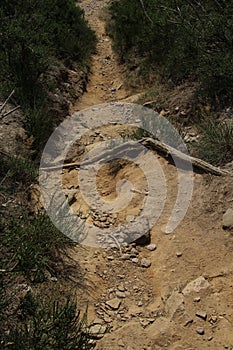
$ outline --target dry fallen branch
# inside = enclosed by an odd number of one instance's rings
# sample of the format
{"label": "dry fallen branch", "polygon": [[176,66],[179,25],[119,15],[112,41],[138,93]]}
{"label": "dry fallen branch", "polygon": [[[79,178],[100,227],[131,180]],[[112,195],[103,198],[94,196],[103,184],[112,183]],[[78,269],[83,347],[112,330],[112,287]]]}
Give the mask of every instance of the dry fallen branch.
{"label": "dry fallen branch", "polygon": [[[154,150],[159,151],[164,154],[177,157],[185,162],[192,163],[193,167],[201,170],[204,172],[219,176],[233,176],[233,173],[219,168],[208,163],[198,158],[192,157],[166,144],[154,139],[150,138],[143,138],[137,142],[139,142],[148,148]],[[97,162],[102,160],[103,162],[111,161],[113,155],[123,159],[127,151],[128,152],[134,150],[134,145],[124,144],[118,146],[99,155],[93,158],[89,161],[69,163],[59,164],[41,168],[41,170],[46,171],[51,171],[66,168],[76,168]]]}
{"label": "dry fallen branch", "polygon": [[139,142],[147,147],[152,149],[153,150],[158,150],[161,152],[167,154],[165,155],[175,156],[184,161],[185,162],[191,162],[193,166],[203,171],[204,172],[210,173],[214,175],[221,176],[233,176],[233,173],[230,172],[219,168],[208,163],[198,158],[193,157],[183,153],[182,152],[175,149],[170,146],[159,141],[151,138],[145,138],[139,141]]}
{"label": "dry fallen branch", "polygon": [[5,116],[9,115],[20,108],[22,106],[19,105],[15,107],[9,111],[1,115],[0,114],[1,118],[7,117]]}

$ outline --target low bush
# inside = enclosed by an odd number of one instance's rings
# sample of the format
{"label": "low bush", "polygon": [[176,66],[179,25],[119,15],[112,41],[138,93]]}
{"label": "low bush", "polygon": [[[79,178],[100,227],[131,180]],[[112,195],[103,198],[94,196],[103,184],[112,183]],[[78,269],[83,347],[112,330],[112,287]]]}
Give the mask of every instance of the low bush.
{"label": "low bush", "polygon": [[65,255],[66,249],[73,246],[74,242],[60,232],[52,223],[47,215],[42,213],[40,213],[32,217],[26,214],[20,218],[8,218],[4,225],[2,233],[2,244],[1,249],[4,257],[3,260],[3,264],[4,268],[23,273],[28,278],[37,282],[43,281],[46,277],[46,273],[47,271],[54,275],[59,274],[59,268],[61,268],[62,254]]}
{"label": "low bush", "polygon": [[135,56],[137,65],[139,62],[144,75],[147,71],[147,76],[154,72],[159,73],[161,77],[167,81],[171,81],[176,84],[181,82],[185,79],[195,80],[201,83],[201,92],[204,97],[212,100],[212,102],[226,104],[231,102],[233,90],[233,12],[233,2],[210,0],[204,2],[187,0],[180,0],[176,1],[170,0],[112,0],[109,7],[111,17],[106,28],[113,40],[114,48],[118,53],[122,61],[126,61],[130,65],[135,65]]}
{"label": "low bush", "polygon": [[[74,60],[81,67],[86,67],[89,61],[91,54],[95,51],[96,37],[84,18],[84,14],[80,7],[76,5],[75,0],[45,0],[42,2],[38,0],[33,1],[29,0],[11,0],[13,1],[2,0],[0,7],[0,94],[2,97],[7,96],[15,88],[15,97],[22,108],[23,112],[27,113],[26,127],[28,132],[32,132],[35,139],[35,147],[37,151],[46,142],[46,138],[53,127],[50,111],[51,107],[50,93],[53,93],[58,86],[56,79],[51,80],[50,71],[54,70],[54,66],[63,64],[67,67],[71,66]],[[40,137],[45,130],[44,138]]]}
{"label": "low bush", "polygon": [[217,166],[222,165],[228,162],[232,161],[233,149],[233,123],[221,122],[211,119],[201,123],[199,127],[201,135],[201,139],[197,147],[198,156],[203,159]]}
{"label": "low bush", "polygon": [[7,157],[6,158],[2,157],[0,160],[0,191],[10,191],[15,188],[21,183],[24,185],[29,186],[36,179],[38,171],[36,170],[35,166],[31,160],[25,158],[19,157],[15,157]]}
{"label": "low bush", "polygon": [[88,330],[86,315],[82,316],[77,311],[77,306],[75,301],[69,296],[62,301],[59,302],[52,299],[50,301],[37,298],[35,298],[31,292],[28,292],[24,298],[22,298],[18,308],[18,317],[21,319],[12,327],[7,335],[1,335],[2,341],[2,349],[19,350],[59,350],[88,350],[94,348],[95,345]]}

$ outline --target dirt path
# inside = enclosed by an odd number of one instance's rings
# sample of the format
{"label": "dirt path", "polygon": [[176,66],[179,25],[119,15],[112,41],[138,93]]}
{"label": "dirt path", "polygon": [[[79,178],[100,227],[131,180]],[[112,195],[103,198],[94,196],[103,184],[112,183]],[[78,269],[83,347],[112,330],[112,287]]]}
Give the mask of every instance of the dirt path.
{"label": "dirt path", "polygon": [[[168,220],[177,197],[177,169],[165,159],[157,156],[165,175],[167,186],[167,197],[162,216],[150,232],[152,245],[125,244],[119,248],[100,249],[87,247],[78,249],[78,259],[82,261],[87,273],[87,282],[90,286],[90,294],[80,295],[79,306],[89,303],[89,321],[93,321],[92,332],[101,338],[98,332],[108,327],[110,332],[99,340],[96,349],[101,350],[149,350],[168,349],[172,350],[223,349],[233,349],[233,335],[232,331],[233,315],[233,238],[230,233],[222,229],[222,214],[232,205],[233,191],[231,178],[223,178],[200,174],[194,174],[194,191],[188,211],[184,219],[175,231],[169,235],[164,234],[163,229]],[[93,59],[92,73],[86,92],[74,107],[72,111],[78,111],[101,103],[122,100],[130,95],[122,80],[122,72],[112,51],[110,39],[106,36],[101,9],[108,2],[103,0],[83,0],[78,3],[84,8],[88,21],[96,31],[99,38],[97,52]],[[100,228],[115,226],[130,217],[137,215],[143,202],[142,196],[146,189],[143,174],[136,166],[121,160],[114,169],[109,165],[102,167],[98,176],[97,185],[100,195],[110,200],[116,197],[116,184],[123,179],[130,179],[135,190],[132,202],[120,215],[99,217],[95,212],[91,219],[93,224]],[[82,205],[85,210],[91,209],[84,202],[79,192],[79,185],[76,179],[78,169],[64,171],[63,182],[64,189],[72,194],[72,209],[77,212]],[[104,129],[88,136],[85,144],[86,150],[95,142],[107,140],[114,131],[110,129]]]}
{"label": "dirt path", "polygon": [[106,35],[105,28],[105,23],[103,19],[104,14],[103,9],[107,2],[107,1],[98,0],[98,1],[87,0],[80,2],[80,6],[85,10],[86,17],[91,26],[95,31],[98,38],[97,51],[93,58],[93,62],[91,71],[92,73],[88,84],[87,91],[74,107],[74,111],[84,109],[93,105],[120,100],[128,97],[129,92],[124,85],[122,78],[122,69],[118,66],[116,57],[112,50],[110,38]]}

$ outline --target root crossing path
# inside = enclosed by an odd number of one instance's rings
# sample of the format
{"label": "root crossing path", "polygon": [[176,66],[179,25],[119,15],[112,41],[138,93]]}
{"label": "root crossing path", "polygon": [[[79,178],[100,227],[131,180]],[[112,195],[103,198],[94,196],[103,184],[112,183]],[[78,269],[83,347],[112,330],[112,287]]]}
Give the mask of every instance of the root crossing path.
{"label": "root crossing path", "polygon": [[[164,350],[233,349],[233,291],[232,287],[233,269],[233,239],[231,233],[222,229],[222,215],[232,204],[233,193],[232,178],[200,174],[194,174],[194,189],[186,216],[173,233],[165,235],[163,228],[167,222],[176,201],[178,184],[176,168],[165,159],[156,155],[163,170],[166,181],[167,191],[166,201],[162,215],[151,231],[151,244],[145,243],[144,246],[136,243],[104,249],[78,246],[73,257],[79,261],[86,273],[86,290],[78,290],[78,303],[81,309],[88,303],[88,320],[94,337],[98,339],[95,350]],[[122,76],[122,71],[112,50],[110,38],[106,35],[103,8],[108,4],[107,0],[82,0],[77,3],[84,9],[87,20],[96,32],[99,40],[96,53],[93,58],[91,73],[86,92],[73,108],[73,113],[98,104],[126,99],[131,94],[125,86]],[[99,195],[110,201],[117,197],[116,184],[125,179],[130,180],[134,189],[131,203],[122,213],[109,216],[105,213],[99,215],[94,209],[88,214],[89,207],[79,192],[79,184],[77,178],[78,169],[64,169],[63,182],[64,190],[74,211],[82,210],[83,214],[99,229],[118,225],[126,220],[131,221],[140,211],[147,188],[145,179],[139,168],[134,164],[120,160],[111,165],[106,164],[100,168],[97,180]],[[69,162],[79,161],[79,154],[90,149],[94,143],[108,139],[111,134],[111,125],[109,127],[87,136],[70,154]],[[101,335],[108,328],[110,332]]]}

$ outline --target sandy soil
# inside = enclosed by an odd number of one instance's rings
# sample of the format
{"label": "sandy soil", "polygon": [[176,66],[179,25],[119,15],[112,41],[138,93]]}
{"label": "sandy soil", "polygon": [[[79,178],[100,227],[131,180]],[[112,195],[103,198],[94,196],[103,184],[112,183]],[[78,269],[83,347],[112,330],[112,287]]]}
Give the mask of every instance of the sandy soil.
{"label": "sandy soil", "polygon": [[[177,197],[177,170],[167,159],[156,155],[165,176],[167,185],[167,194],[165,206],[162,215],[150,232],[152,246],[132,244],[104,249],[78,246],[76,256],[86,270],[86,278],[90,293],[78,294],[80,308],[88,302],[89,307],[88,316],[93,325],[93,332],[108,327],[109,332],[102,337],[97,331],[96,337],[102,338],[97,342],[97,350],[148,350],[167,349],[171,350],[224,349],[233,349],[233,334],[232,330],[233,314],[233,237],[230,232],[222,230],[222,215],[228,208],[233,206],[233,198],[232,177],[215,177],[208,174],[194,174],[194,188],[191,203],[184,219],[172,234],[165,234],[163,229],[168,220]],[[125,87],[122,76],[123,68],[119,66],[111,48],[111,41],[105,33],[102,8],[108,3],[103,0],[83,0],[78,3],[85,11],[87,19],[97,33],[99,40],[97,52],[93,59],[92,72],[86,92],[73,108],[74,112],[102,103],[123,100],[132,94]],[[102,166],[97,178],[97,187],[101,196],[110,200],[116,199],[116,184],[123,179],[130,179],[135,190],[132,202],[125,210],[112,218],[93,216],[89,221],[100,228],[116,226],[127,220],[127,216],[137,216],[143,203],[143,195],[147,189],[143,172],[133,164],[121,160],[116,164]],[[78,169],[64,170],[63,185],[66,191],[72,191],[72,209],[78,211],[81,207],[85,211],[91,210],[79,192],[77,177]],[[95,137],[88,136],[84,151],[97,141],[102,141],[114,134],[115,130],[101,129]],[[80,159],[73,156],[70,161]]]}

